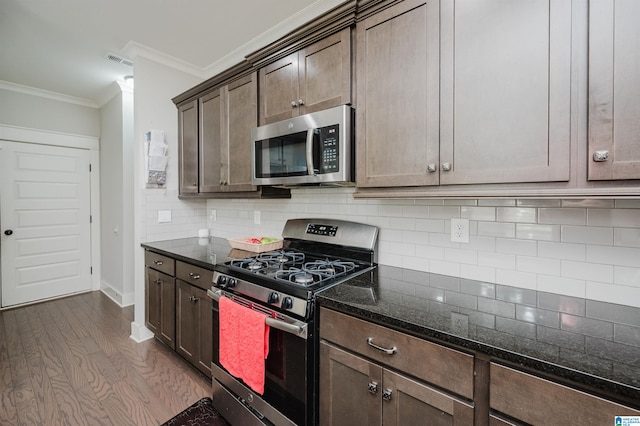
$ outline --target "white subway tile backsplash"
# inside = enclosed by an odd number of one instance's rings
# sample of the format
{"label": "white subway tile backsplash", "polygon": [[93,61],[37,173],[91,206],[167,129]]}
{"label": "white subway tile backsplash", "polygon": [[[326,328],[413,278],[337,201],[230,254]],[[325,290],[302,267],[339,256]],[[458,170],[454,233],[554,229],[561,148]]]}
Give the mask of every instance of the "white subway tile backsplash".
{"label": "white subway tile backsplash", "polygon": [[632,248],[616,247],[592,245],[586,245],[586,251],[587,255],[586,258],[587,262],[592,262],[612,265],[634,267],[640,266],[640,248]]}
{"label": "white subway tile backsplash", "polygon": [[561,227],[558,225],[542,225],[534,224],[516,223],[516,239],[525,239],[541,241],[560,241],[561,237]]}
{"label": "white subway tile backsplash", "polygon": [[507,254],[487,252],[479,252],[478,254],[477,261],[478,265],[500,269],[516,270],[516,256],[512,254]]}
{"label": "white subway tile backsplash", "polygon": [[640,287],[630,287],[594,282],[588,281],[586,284],[586,298],[600,301],[636,307],[640,307]]}
{"label": "white subway tile backsplash", "polygon": [[622,228],[614,228],[614,245],[624,247],[635,247],[640,248],[640,228],[636,229]]}
{"label": "white subway tile backsplash", "polygon": [[500,222],[536,223],[537,219],[537,209],[533,208],[504,207],[503,207],[498,207],[496,210],[497,216],[497,220]]}
{"label": "white subway tile backsplash", "polygon": [[528,272],[540,274],[559,276],[561,275],[561,261],[557,259],[527,256],[517,256],[516,261],[516,270],[524,272]]}
{"label": "white subway tile backsplash", "polygon": [[442,219],[416,219],[415,224],[415,229],[418,231],[423,231],[439,233],[446,233],[446,225],[448,222]]}
{"label": "white subway tile backsplash", "polygon": [[429,218],[434,219],[445,219],[456,218],[460,217],[460,207],[456,206],[429,206]]}
{"label": "white subway tile backsplash", "polygon": [[537,290],[537,275],[532,273],[523,272],[511,270],[497,269],[496,272],[496,284],[501,284],[511,286],[515,286],[527,289]]}
{"label": "white subway tile backsplash", "polygon": [[540,291],[559,294],[576,297],[585,298],[586,290],[586,282],[583,280],[544,275],[538,275],[538,281],[537,290]]}
{"label": "white subway tile backsplash", "polygon": [[478,222],[477,227],[477,233],[479,236],[483,236],[503,238],[515,238],[515,223],[482,222]]}
{"label": "white subway tile backsplash", "polygon": [[567,260],[582,261],[586,260],[586,246],[582,244],[561,243],[551,242],[538,242],[538,256],[548,258],[563,259]]}
{"label": "white subway tile backsplash", "polygon": [[464,218],[472,220],[487,221],[496,221],[496,209],[493,207],[469,207],[465,206],[461,208],[461,218]]}
{"label": "white subway tile backsplash", "polygon": [[562,265],[561,276],[563,277],[595,281],[606,283],[613,283],[614,273],[614,269],[612,265],[607,265],[589,262],[562,261]]}
{"label": "white subway tile backsplash", "polygon": [[590,226],[602,226],[619,227],[640,228],[640,212],[636,209],[588,209],[588,217],[587,224]]}
{"label": "white subway tile backsplash", "polygon": [[591,244],[604,245],[612,245],[614,240],[614,232],[613,228],[607,227],[570,226],[562,226],[562,241],[569,243]]}
{"label": "white subway tile backsplash", "polygon": [[429,272],[444,275],[448,275],[456,277],[460,276],[460,263],[442,261],[438,260],[429,260]]}
{"label": "white subway tile backsplash", "polygon": [[614,266],[614,284],[626,286],[632,286],[640,288],[640,266],[634,267]]}
{"label": "white subway tile backsplash", "polygon": [[539,223],[544,224],[576,225],[586,225],[587,210],[579,208],[541,208],[539,211]]}
{"label": "white subway tile backsplash", "polygon": [[496,238],[496,252],[501,253],[505,253],[517,255],[536,256],[538,246],[536,241],[528,240],[505,239],[501,238]]}
{"label": "white subway tile backsplash", "polygon": [[[210,227],[213,236],[231,237],[257,232],[280,233],[286,219],[306,216],[337,218],[368,223],[379,227],[378,260],[380,264],[509,286],[519,286],[524,288],[635,306],[640,304],[640,200],[474,199],[353,199],[354,188],[301,188],[293,190],[291,200],[177,200],[177,191],[145,190],[145,219],[140,228],[145,241],[175,238],[196,235],[199,228]],[[450,242],[450,218],[470,219],[470,244],[463,244]],[[174,222],[168,224],[157,224],[158,209],[172,209]],[[262,211],[262,225],[253,225],[253,213],[256,209]],[[207,210],[217,209],[217,222],[207,220]]]}

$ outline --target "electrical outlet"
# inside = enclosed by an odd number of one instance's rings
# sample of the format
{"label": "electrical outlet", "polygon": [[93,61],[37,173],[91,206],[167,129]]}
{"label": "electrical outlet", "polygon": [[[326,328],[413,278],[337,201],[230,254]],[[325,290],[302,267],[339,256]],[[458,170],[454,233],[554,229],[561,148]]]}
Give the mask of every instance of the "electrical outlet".
{"label": "electrical outlet", "polygon": [[210,212],[209,220],[210,219],[212,221],[217,221],[217,211],[214,209],[213,208]]}
{"label": "electrical outlet", "polygon": [[454,242],[465,243],[469,243],[469,220],[465,219],[451,218],[451,241]]}
{"label": "electrical outlet", "polygon": [[260,224],[261,222],[261,212],[259,211],[254,211],[254,224]]}

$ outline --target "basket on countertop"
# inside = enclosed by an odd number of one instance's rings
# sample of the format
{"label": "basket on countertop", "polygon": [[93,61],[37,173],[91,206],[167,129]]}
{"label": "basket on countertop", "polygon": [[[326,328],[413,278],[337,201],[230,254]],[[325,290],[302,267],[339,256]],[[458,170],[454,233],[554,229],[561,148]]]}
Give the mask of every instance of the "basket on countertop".
{"label": "basket on countertop", "polygon": [[273,251],[282,248],[283,244],[283,239],[279,238],[275,241],[267,243],[253,243],[249,241],[255,237],[240,237],[238,238],[232,238],[228,239],[229,242],[232,248],[253,252],[259,253]]}

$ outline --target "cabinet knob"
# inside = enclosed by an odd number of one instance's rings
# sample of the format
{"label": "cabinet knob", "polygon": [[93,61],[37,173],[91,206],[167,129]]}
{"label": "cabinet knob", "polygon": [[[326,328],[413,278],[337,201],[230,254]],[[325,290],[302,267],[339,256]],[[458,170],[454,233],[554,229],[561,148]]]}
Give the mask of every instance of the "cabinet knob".
{"label": "cabinet knob", "polygon": [[304,101],[301,99],[298,100],[298,105],[300,106],[304,105]]}
{"label": "cabinet knob", "polygon": [[160,261],[157,260],[153,261],[154,264],[158,266],[162,265],[163,263],[163,261]]}
{"label": "cabinet knob", "polygon": [[373,381],[368,383],[368,391],[373,394],[376,394],[378,389],[377,390],[378,385],[377,382]]}
{"label": "cabinet knob", "polygon": [[430,163],[432,164],[428,164],[427,169],[428,172],[431,173],[436,172],[437,170],[437,165],[434,163]]}
{"label": "cabinet knob", "polygon": [[593,161],[596,162],[604,162],[608,160],[609,156],[609,151],[607,150],[599,150],[594,152],[593,157]]}
{"label": "cabinet knob", "polygon": [[383,400],[387,401],[391,401],[392,397],[392,390],[388,388],[383,391],[382,396]]}
{"label": "cabinet knob", "polygon": [[162,284],[162,280],[158,279],[157,279],[153,281],[155,282],[154,283],[158,285]]}
{"label": "cabinet knob", "polygon": [[292,107],[294,108],[298,106],[297,102],[296,101],[292,101],[291,104]]}
{"label": "cabinet knob", "polygon": [[226,185],[227,185],[227,182],[224,180],[220,180],[220,184],[221,186]]}
{"label": "cabinet knob", "polygon": [[199,299],[198,297],[194,296],[190,296],[189,299],[190,302],[194,303],[198,301]]}
{"label": "cabinet knob", "polygon": [[197,187],[197,182],[195,182],[191,185],[194,187]]}
{"label": "cabinet knob", "polygon": [[451,163],[445,162],[447,163],[443,163],[441,167],[443,171],[450,171],[451,169]]}

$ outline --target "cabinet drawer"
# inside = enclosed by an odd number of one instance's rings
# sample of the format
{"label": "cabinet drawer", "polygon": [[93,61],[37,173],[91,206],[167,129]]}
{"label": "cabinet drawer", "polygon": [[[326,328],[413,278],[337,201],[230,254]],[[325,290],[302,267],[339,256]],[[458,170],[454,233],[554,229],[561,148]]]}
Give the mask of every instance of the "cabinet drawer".
{"label": "cabinet drawer", "polygon": [[149,266],[149,267],[162,272],[166,274],[171,276],[175,276],[175,262],[172,258],[156,253],[147,250],[145,253],[145,265]]}
{"label": "cabinet drawer", "polygon": [[631,409],[622,405],[534,376],[506,367],[492,363],[490,367],[490,404],[491,408],[519,420],[532,424],[611,424],[615,416],[640,415],[640,411]]}
{"label": "cabinet drawer", "polygon": [[210,288],[212,284],[213,271],[187,263],[180,261],[176,261],[176,277],[181,280],[196,286],[202,289],[206,290]]}
{"label": "cabinet drawer", "polygon": [[[362,355],[436,385],[469,399],[473,399],[473,374],[474,356],[451,349],[381,326],[321,307],[320,326],[320,337],[337,344]],[[372,345],[395,350],[394,354],[388,354]]]}

